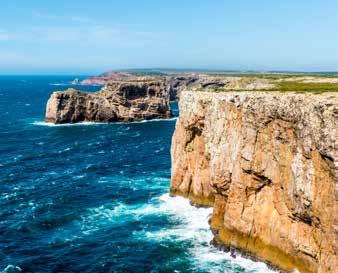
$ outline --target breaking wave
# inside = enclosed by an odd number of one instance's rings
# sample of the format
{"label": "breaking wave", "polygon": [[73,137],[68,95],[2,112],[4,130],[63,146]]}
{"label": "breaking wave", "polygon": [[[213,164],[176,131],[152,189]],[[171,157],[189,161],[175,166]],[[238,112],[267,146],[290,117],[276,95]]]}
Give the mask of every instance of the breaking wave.
{"label": "breaking wave", "polygon": [[186,253],[193,264],[195,270],[202,272],[218,273],[223,272],[268,273],[277,272],[268,268],[266,264],[252,261],[239,255],[235,258],[231,257],[230,253],[226,253],[209,244],[213,236],[208,223],[213,208],[197,208],[191,205],[188,200],[182,197],[172,197],[167,193],[152,199],[151,204],[141,205],[131,205],[119,204],[112,207],[108,205],[90,209],[87,211],[87,215],[81,217],[82,227],[82,231],[84,235],[88,235],[98,230],[100,226],[108,223],[117,225],[122,221],[127,221],[142,220],[147,217],[168,217],[171,224],[162,228],[158,227],[154,228],[150,227],[141,231],[133,231],[134,240],[141,240],[155,241],[162,244],[171,243],[181,244],[185,242],[189,244]]}
{"label": "breaking wave", "polygon": [[116,124],[134,124],[141,123],[156,122],[160,122],[173,121],[177,120],[177,117],[172,117],[174,118],[162,119],[155,119],[138,121],[126,122],[87,122],[71,123],[59,124],[55,124],[43,121],[35,121],[30,124],[38,126],[57,127],[78,126],[100,125],[104,125],[111,124],[111,125]]}

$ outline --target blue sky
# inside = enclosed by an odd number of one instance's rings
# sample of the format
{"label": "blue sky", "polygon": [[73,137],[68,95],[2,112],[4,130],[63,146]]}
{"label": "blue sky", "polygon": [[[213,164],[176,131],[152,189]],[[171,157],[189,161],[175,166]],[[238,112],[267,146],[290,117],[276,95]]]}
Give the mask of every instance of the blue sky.
{"label": "blue sky", "polygon": [[118,1],[66,0],[51,1],[39,0],[0,0],[0,74],[95,74],[112,69],[165,67],[163,68],[187,68],[249,70],[338,71],[338,0],[332,0],[194,0],[123,0]]}

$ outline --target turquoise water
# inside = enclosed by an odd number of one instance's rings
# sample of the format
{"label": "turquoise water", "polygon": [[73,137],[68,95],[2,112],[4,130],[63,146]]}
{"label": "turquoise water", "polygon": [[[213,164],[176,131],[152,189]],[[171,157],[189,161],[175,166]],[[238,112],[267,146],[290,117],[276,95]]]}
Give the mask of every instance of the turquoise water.
{"label": "turquoise water", "polygon": [[[186,199],[168,196],[170,176],[170,143],[176,119],[135,123],[66,125],[60,126],[51,126],[43,122],[45,104],[51,92],[56,89],[64,89],[74,77],[14,77],[0,77],[0,271],[7,272],[230,272],[261,273],[270,272],[263,263],[254,263],[239,256],[235,259],[209,245],[212,235],[208,227],[211,209],[192,207]],[[99,87],[87,87],[87,91],[94,91]]]}

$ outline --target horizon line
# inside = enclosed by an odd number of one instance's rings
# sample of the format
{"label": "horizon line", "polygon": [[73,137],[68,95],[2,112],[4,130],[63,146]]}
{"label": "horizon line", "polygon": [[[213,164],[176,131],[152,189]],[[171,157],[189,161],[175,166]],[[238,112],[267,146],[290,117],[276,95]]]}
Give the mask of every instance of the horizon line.
{"label": "horizon line", "polygon": [[110,72],[151,72],[149,71],[157,72],[171,72],[192,73],[196,72],[219,73],[228,73],[251,74],[249,73],[258,74],[274,74],[272,73],[281,74],[289,73],[298,74],[338,74],[338,70],[312,70],[314,71],[299,70],[273,69],[275,70],[245,69],[240,70],[226,69],[218,69],[188,68],[155,68],[134,68],[114,69],[106,70],[98,73],[84,73],[70,72],[72,73],[64,72],[51,72],[43,73],[45,72],[22,73],[0,73],[0,76],[98,76],[105,73]]}

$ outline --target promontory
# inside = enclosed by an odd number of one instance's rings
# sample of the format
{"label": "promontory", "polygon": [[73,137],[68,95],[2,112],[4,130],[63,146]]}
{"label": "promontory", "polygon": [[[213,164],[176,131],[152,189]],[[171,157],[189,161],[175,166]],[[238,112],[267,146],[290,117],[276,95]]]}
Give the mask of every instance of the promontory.
{"label": "promontory", "polygon": [[169,99],[169,93],[163,80],[146,80],[142,81],[112,81],[105,84],[99,92],[85,92],[74,89],[69,89],[65,91],[53,92],[47,103],[46,110],[45,120],[54,124],[85,122],[83,121],[94,122],[138,121],[141,120],[146,120],[158,118],[169,118],[171,115]]}

